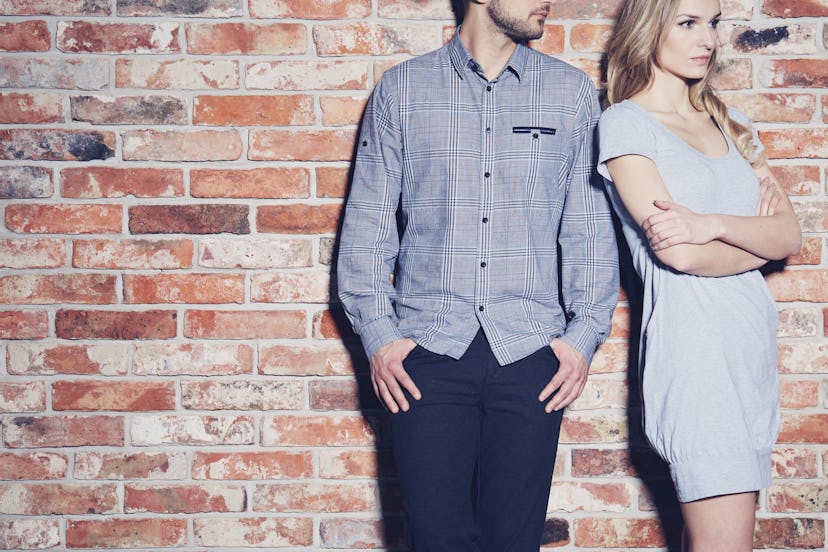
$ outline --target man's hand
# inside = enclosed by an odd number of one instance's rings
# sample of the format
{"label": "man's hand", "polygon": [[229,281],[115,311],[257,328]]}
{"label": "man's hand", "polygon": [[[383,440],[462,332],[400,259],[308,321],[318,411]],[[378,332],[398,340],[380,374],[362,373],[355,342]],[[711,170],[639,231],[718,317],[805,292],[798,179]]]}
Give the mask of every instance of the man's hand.
{"label": "man's hand", "polygon": [[406,390],[418,401],[421,397],[421,393],[403,367],[402,362],[415,347],[416,343],[412,339],[405,338],[393,341],[380,348],[372,357],[370,361],[371,378],[375,394],[387,407],[393,414],[400,411],[408,411],[409,405],[402,388]]}
{"label": "man's hand", "polygon": [[554,339],[550,345],[559,361],[559,369],[555,375],[542,391],[539,396],[539,401],[545,401],[557,390],[554,398],[544,407],[547,413],[563,409],[580,396],[586,384],[589,368],[585,357],[573,347],[561,339]]}

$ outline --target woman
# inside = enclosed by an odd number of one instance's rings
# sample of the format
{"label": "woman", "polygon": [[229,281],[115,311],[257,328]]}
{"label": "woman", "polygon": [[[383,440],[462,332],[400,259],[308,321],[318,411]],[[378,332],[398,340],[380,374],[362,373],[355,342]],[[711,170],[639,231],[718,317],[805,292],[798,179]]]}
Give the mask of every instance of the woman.
{"label": "woman", "polygon": [[710,89],[709,82],[716,55],[720,0],[629,0],[621,11],[614,35],[608,46],[608,108],[600,120],[600,169],[622,224],[636,268],[644,283],[641,358],[645,432],[652,446],[669,463],[685,521],[685,548],[692,552],[751,551],[757,491],[770,483],[770,454],[779,429],[778,384],[776,369],[776,306],[758,269],[770,259],[782,259],[799,251],[801,234],[792,206],[765,164],[760,143],[743,115],[726,108]]}

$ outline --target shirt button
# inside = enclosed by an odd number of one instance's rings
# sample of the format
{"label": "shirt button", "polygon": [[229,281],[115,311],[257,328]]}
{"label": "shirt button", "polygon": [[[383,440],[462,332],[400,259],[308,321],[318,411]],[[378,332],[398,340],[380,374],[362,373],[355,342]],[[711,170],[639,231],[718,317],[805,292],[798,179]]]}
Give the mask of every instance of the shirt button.
{"label": "shirt button", "polygon": [[484,260],[484,262],[481,262],[480,265],[483,269],[484,268],[488,265],[487,264]]}
{"label": "shirt button", "polygon": [[486,89],[487,91],[491,91],[492,90],[492,86],[490,85],[488,85]]}
{"label": "shirt button", "polygon": [[478,307],[479,311],[483,312],[485,309],[483,308],[485,307],[481,305]]}
{"label": "shirt button", "polygon": [[488,127],[484,130],[488,133],[492,132],[491,131],[491,127]]}
{"label": "shirt button", "polygon": [[484,177],[487,178],[489,178],[491,175],[491,173],[487,171],[487,172],[484,173]]}
{"label": "shirt button", "polygon": [[488,217],[484,217],[483,216],[482,221],[484,224],[488,222],[489,221]]}

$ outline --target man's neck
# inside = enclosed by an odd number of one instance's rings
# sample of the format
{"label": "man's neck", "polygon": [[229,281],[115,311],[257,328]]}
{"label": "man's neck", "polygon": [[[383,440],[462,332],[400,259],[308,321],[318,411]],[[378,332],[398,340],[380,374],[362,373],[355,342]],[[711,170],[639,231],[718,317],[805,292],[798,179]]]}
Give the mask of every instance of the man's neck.
{"label": "man's neck", "polygon": [[495,27],[490,20],[475,10],[469,10],[460,28],[459,35],[464,46],[471,56],[482,67],[486,80],[492,80],[499,75],[516,49],[517,44]]}

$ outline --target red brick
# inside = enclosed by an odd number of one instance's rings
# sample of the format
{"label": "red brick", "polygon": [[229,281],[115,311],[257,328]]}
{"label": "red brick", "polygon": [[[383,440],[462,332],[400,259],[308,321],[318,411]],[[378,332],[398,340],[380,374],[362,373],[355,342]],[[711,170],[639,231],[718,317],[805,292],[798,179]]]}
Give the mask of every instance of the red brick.
{"label": "red brick", "polygon": [[618,305],[615,310],[612,317],[612,325],[610,333],[610,338],[629,338],[630,320],[630,310],[628,306],[622,305]]}
{"label": "red brick", "polygon": [[802,249],[798,254],[788,258],[786,263],[790,266],[803,265],[817,265],[821,264],[822,254],[822,239],[818,237],[803,237]]}
{"label": "red brick", "polygon": [[200,546],[217,547],[235,546],[248,547],[304,547],[311,546],[313,542],[313,519],[308,517],[296,518],[284,518],[247,517],[239,518],[217,517],[209,519],[194,519],[193,526],[196,544]]}
{"label": "red brick", "polygon": [[793,301],[828,302],[828,270],[787,270],[770,274],[766,280],[776,300],[786,302]]}
{"label": "red brick", "polygon": [[604,24],[581,23],[574,25],[571,31],[570,43],[573,50],[581,52],[603,53],[613,30],[613,26]]}
{"label": "red brick", "polygon": [[195,169],[190,172],[190,192],[193,197],[261,198],[271,199],[306,198],[310,196],[310,179],[308,170],[303,168],[283,167],[269,167],[252,169]]}
{"label": "red brick", "polygon": [[627,382],[623,380],[592,377],[588,379],[586,385],[581,394],[568,408],[573,411],[580,410],[609,409],[617,409],[626,408],[628,401]]}
{"label": "red brick", "polygon": [[175,390],[173,382],[130,381],[81,381],[57,381],[52,384],[52,408],[56,411],[68,410],[77,411],[158,411],[175,409]]}
{"label": "red brick", "polygon": [[123,136],[123,159],[133,161],[147,160],[154,161],[232,161],[240,158],[243,146],[238,132],[233,130],[142,130],[125,132]]}
{"label": "red brick", "polygon": [[261,345],[259,357],[259,373],[267,375],[320,376],[349,375],[354,373],[352,357],[346,349],[339,344],[315,344],[309,346]]}
{"label": "red brick", "polygon": [[0,168],[0,199],[16,199],[43,198],[51,196],[53,191],[52,180],[52,170],[46,167],[24,166],[9,166]]}
{"label": "red brick", "polygon": [[662,547],[667,545],[658,520],[652,519],[610,519],[584,518],[575,521],[575,542],[577,547],[619,547],[642,548]]}
{"label": "red brick", "polygon": [[117,299],[115,288],[116,281],[115,277],[101,274],[73,274],[22,274],[0,277],[0,303],[11,304],[57,304],[64,303],[87,304],[102,304],[115,303]]}
{"label": "red brick", "polygon": [[193,241],[187,239],[175,240],[167,240],[133,239],[131,240],[75,240],[73,246],[72,266],[76,268],[120,269],[164,269],[191,268],[194,249]]}
{"label": "red brick", "polygon": [[226,55],[230,54],[251,55],[279,55],[304,54],[307,50],[307,31],[305,25],[293,23],[276,23],[266,24],[244,23],[195,23],[186,25],[187,49],[189,54],[210,55]]}
{"label": "red brick", "polygon": [[573,413],[568,413],[563,419],[560,438],[560,443],[613,443],[624,442],[628,437],[627,419],[620,415]]}
{"label": "red brick", "polygon": [[828,130],[819,128],[808,128],[806,129],[791,129],[760,131],[760,138],[765,146],[769,158],[823,158],[828,156],[828,147],[825,142],[828,138]]}
{"label": "red brick", "polygon": [[294,95],[264,96],[245,95],[243,96],[197,96],[194,101],[193,123],[205,125],[248,126],[258,125],[283,126],[311,125],[316,121],[312,95]]}
{"label": "red brick", "polygon": [[107,0],[61,0],[61,2],[54,2],[54,0],[5,0],[0,6],[0,14],[5,15],[80,15],[92,16],[111,15],[111,3]]}
{"label": "red brick", "polygon": [[237,17],[243,15],[242,0],[213,0],[197,2],[146,2],[146,0],[118,0],[116,13],[120,16],[132,16],[143,15],[147,16],[158,15],[189,17]]}
{"label": "red brick", "polygon": [[810,122],[816,109],[816,97],[812,94],[745,93],[726,93],[723,97],[727,104],[737,108],[747,115],[754,122],[778,122],[789,123],[798,122],[805,123]]}
{"label": "red brick", "polygon": [[161,416],[157,415],[133,416],[130,429],[131,441],[133,445],[142,446],[175,444],[180,445],[210,446],[225,445],[252,445],[256,437],[256,422],[252,416]]}
{"label": "red brick", "polygon": [[726,58],[719,61],[710,84],[717,90],[744,90],[753,88],[753,71],[751,59],[739,58]]}
{"label": "red brick", "polygon": [[136,344],[133,356],[133,373],[137,375],[161,375],[165,376],[194,375],[203,376],[249,374],[253,372],[253,349],[250,345],[242,344],[202,343],[147,343]]}
{"label": "red brick", "polygon": [[205,273],[187,273],[181,274],[124,275],[124,302],[133,304],[180,303],[199,304],[244,303],[244,275]]}
{"label": "red brick", "polygon": [[168,310],[128,311],[94,311],[60,310],[56,312],[55,326],[57,337],[64,339],[98,339],[121,340],[152,339],[167,339],[175,337],[177,312]]}
{"label": "red brick", "polygon": [[563,0],[551,0],[551,6],[550,19],[613,19],[618,11],[620,4],[617,0],[598,0],[588,3],[574,2]]}
{"label": "red brick", "polygon": [[170,519],[163,518],[141,519],[130,518],[126,519],[103,518],[91,520],[71,520],[67,522],[66,533],[66,547],[71,548],[112,548],[177,547],[184,546],[187,542],[187,520],[182,518]]}
{"label": "red brick", "polygon": [[6,226],[14,232],[44,234],[51,233],[60,234],[117,233],[122,231],[122,208],[116,205],[38,204],[13,204],[7,206],[5,210]]}
{"label": "red brick", "polygon": [[815,414],[787,414],[782,416],[782,425],[780,434],[777,440],[778,443],[797,443],[828,444],[828,414],[820,413]]}
{"label": "red brick", "polygon": [[124,491],[124,513],[138,513],[147,512],[176,514],[189,513],[216,512],[235,512],[244,511],[246,503],[246,493],[244,487],[238,486],[200,483],[196,485],[158,485],[134,484],[126,485]]}
{"label": "red brick", "polygon": [[300,61],[286,60],[284,61],[258,62],[247,65],[246,72],[246,84],[248,89],[309,90],[365,90],[368,86],[368,67],[365,61]]}
{"label": "red brick", "polygon": [[164,54],[177,53],[181,51],[178,41],[179,25],[171,22],[163,22],[148,24],[94,22],[90,21],[74,21],[66,22],[60,21],[57,27],[57,48],[66,53],[115,53]]}
{"label": "red brick", "polygon": [[349,175],[349,169],[346,167],[316,167],[316,193],[317,197],[326,198],[344,198],[346,194],[347,190]]}
{"label": "red brick", "polygon": [[313,483],[284,483],[264,485],[258,485],[252,499],[252,509],[256,512],[280,512],[319,513],[325,512],[334,513],[374,511],[377,507],[375,482],[364,482],[345,484]]}
{"label": "red brick", "polygon": [[771,486],[767,491],[768,497],[769,511],[774,512],[823,512],[828,511],[828,489],[824,485],[814,484],[786,484]]}
{"label": "red brick", "polygon": [[0,512],[7,514],[28,515],[104,514],[117,512],[118,502],[115,485],[74,485],[50,483],[24,484],[14,483],[0,486]]}
{"label": "red brick", "polygon": [[189,310],[185,313],[184,331],[185,337],[198,338],[249,339],[306,338],[306,314],[302,311],[291,310],[283,311],[272,310],[262,311],[207,311]]}
{"label": "red brick", "polygon": [[821,192],[820,175],[820,171],[819,167],[811,165],[775,165],[771,167],[771,171],[788,195],[817,195]]}
{"label": "red brick", "polygon": [[3,74],[0,84],[7,87],[22,88],[56,88],[90,90],[99,90],[110,85],[109,74],[109,61],[104,59],[75,59],[45,58],[41,56],[33,58],[4,56],[0,58],[0,74]]}
{"label": "red brick", "polygon": [[350,159],[354,145],[355,131],[350,129],[292,130],[272,129],[268,130],[250,130],[250,149],[247,157],[252,160],[305,161],[346,161]]}
{"label": "red brick", "polygon": [[613,476],[634,476],[635,472],[629,451],[625,449],[573,449],[572,454],[572,477]]}
{"label": "red brick", "polygon": [[184,195],[183,175],[180,169],[94,167],[64,168],[61,173],[61,193],[63,197],[80,198],[117,198],[131,195],[137,197],[178,197]]}
{"label": "red brick", "polygon": [[332,380],[310,381],[309,386],[310,409],[321,411],[348,410],[356,411],[360,409],[360,403],[359,388],[357,382],[351,379],[345,380]]}
{"label": "red brick", "polygon": [[188,461],[185,452],[138,452],[134,453],[118,452],[90,452],[82,451],[76,453],[73,476],[77,479],[96,479],[119,480],[150,479],[155,480],[176,479],[181,480],[188,476]]}
{"label": "red brick", "polygon": [[0,412],[9,413],[40,412],[45,410],[46,406],[45,386],[43,382],[0,382]]}
{"label": "red brick", "polygon": [[108,159],[114,155],[115,141],[114,132],[61,129],[46,129],[14,128],[0,131],[0,159],[13,160],[25,159],[30,160],[57,161],[83,161]]}
{"label": "red brick", "polygon": [[817,453],[808,447],[801,448],[787,447],[787,448],[775,448],[772,455],[772,469],[773,477],[783,479],[795,478],[800,479],[812,479],[818,477],[817,457]]}
{"label": "red brick", "polygon": [[440,47],[442,43],[439,30],[435,27],[418,24],[403,24],[393,23],[389,24],[361,23],[339,24],[332,25],[322,24],[313,26],[313,37],[318,56],[367,55],[422,54]]}
{"label": "red brick", "polygon": [[334,234],[337,230],[338,223],[342,206],[339,202],[334,204],[314,205],[298,204],[267,206],[260,206],[257,211],[256,223],[258,231],[282,234],[316,234],[323,233]]}
{"label": "red brick", "polygon": [[825,521],[821,519],[801,518],[792,518],[788,519],[780,518],[763,519],[759,518],[757,522],[754,540],[754,548],[761,549],[816,549],[823,548],[825,544]]}
{"label": "red brick", "polygon": [[37,480],[60,479],[65,477],[67,472],[68,460],[66,455],[46,452],[36,452],[17,454],[0,452],[0,480]]}
{"label": "red brick", "polygon": [[239,68],[237,61],[217,59],[206,61],[187,59],[171,60],[142,59],[120,59],[116,61],[116,87],[123,88],[175,89],[207,90],[212,89],[238,89],[240,82]]}
{"label": "red brick", "polygon": [[400,520],[392,517],[384,520],[366,519],[356,519],[330,518],[321,520],[319,532],[322,543],[326,548],[347,549],[393,549],[404,548],[404,544],[400,537],[403,533]]}
{"label": "red brick", "polygon": [[305,401],[304,384],[298,381],[265,381],[224,380],[220,381],[181,381],[181,403],[183,408],[197,410],[302,410]]}
{"label": "red brick", "polygon": [[549,511],[575,512],[579,511],[596,512],[624,512],[631,507],[633,493],[631,488],[627,483],[605,482],[599,483],[583,482],[553,481],[549,501]]}
{"label": "red brick", "polygon": [[0,422],[3,428],[3,444],[9,448],[33,448],[48,447],[52,448],[82,446],[124,446],[124,421],[123,417],[97,416],[28,416],[7,418]]}
{"label": "red brick", "polygon": [[629,360],[629,346],[627,342],[621,341],[610,341],[602,344],[597,350],[590,367],[590,374],[613,373],[623,373],[627,372]]}
{"label": "red brick", "polygon": [[340,19],[355,19],[368,16],[371,12],[371,0],[326,0],[322,3],[315,0],[291,0],[287,2],[280,0],[249,0],[250,16],[258,18],[335,20]]}
{"label": "red brick", "polygon": [[770,16],[775,17],[793,18],[798,17],[819,17],[828,16],[828,7],[823,0],[799,0],[796,2],[791,2],[787,0],[764,0],[762,3],[762,12]]}
{"label": "red brick", "polygon": [[320,104],[322,111],[322,123],[326,126],[340,126],[355,125],[359,123],[365,108],[367,98],[363,96],[329,96],[325,97],[320,97]]}
{"label": "red brick", "polygon": [[358,449],[341,451],[329,448],[320,451],[319,462],[319,474],[321,478],[338,480],[355,478],[384,479],[394,475],[394,466],[393,457],[389,451],[380,452],[373,450]]}
{"label": "red brick", "polygon": [[60,374],[113,376],[114,375],[127,375],[127,366],[128,350],[126,345],[115,343],[96,345],[30,344],[20,343],[7,346],[7,369],[10,374],[23,375],[51,375]]}
{"label": "red brick", "polygon": [[760,81],[763,86],[772,87],[823,88],[828,87],[828,60],[824,59],[770,59],[763,62],[759,74]]}
{"label": "red brick", "polygon": [[61,541],[60,536],[60,521],[56,519],[37,519],[18,518],[4,520],[0,518],[0,549],[6,550],[11,549],[41,549],[58,547]]}
{"label": "red brick", "polygon": [[331,279],[330,274],[322,272],[283,272],[279,273],[255,274],[251,280],[251,300],[255,302],[278,303],[328,303],[330,299],[330,293]]}
{"label": "red brick", "polygon": [[129,208],[129,229],[133,234],[156,233],[215,234],[221,233],[246,234],[250,232],[248,217],[249,206],[245,205],[222,205],[192,204],[190,205],[156,205],[134,206]]}
{"label": "red brick", "polygon": [[11,93],[0,93],[0,123],[17,123],[30,124],[63,122],[64,116],[60,95],[48,93]]}
{"label": "red brick", "polygon": [[282,415],[269,418],[262,421],[262,445],[269,446],[367,446],[374,444],[375,438],[375,431],[370,422],[361,416],[338,415],[334,416],[304,416]]}
{"label": "red brick", "polygon": [[353,331],[349,322],[343,310],[339,307],[336,308],[314,313],[313,326],[313,337],[320,339],[333,339],[358,340],[358,338]]}
{"label": "red brick", "polygon": [[[780,399],[782,408],[791,409],[803,409],[809,407],[819,407],[819,381],[797,380],[791,380],[783,379],[780,383]],[[828,431],[828,426],[825,430]]]}
{"label": "red brick", "polygon": [[184,99],[171,96],[74,96],[70,98],[72,120],[100,124],[131,124],[180,125],[187,124],[187,107]]}
{"label": "red brick", "polygon": [[[545,27],[543,36],[539,39],[530,42],[531,48],[543,53],[550,55],[557,55],[563,53],[565,49],[565,42],[566,28],[561,25],[547,25]],[[444,39],[449,39],[449,35],[445,35]],[[453,37],[454,32],[453,28],[451,34]]]}
{"label": "red brick", "polygon": [[792,342],[780,343],[778,347],[778,369],[782,374],[799,373],[818,373],[828,374],[828,345],[823,342],[797,341]]}
{"label": "red brick", "polygon": [[274,452],[232,452],[228,453],[212,452],[196,452],[193,458],[192,477],[196,479],[231,480],[256,480],[309,478],[313,476],[313,460],[311,452],[272,451]]}
{"label": "red brick", "polygon": [[430,19],[442,20],[447,19],[454,19],[455,15],[450,4],[441,0],[379,0],[378,7],[378,13],[381,18],[404,19],[417,19],[419,20]]}
{"label": "red brick", "polygon": [[66,241],[57,239],[29,239],[25,240],[15,239],[0,239],[0,268],[24,269],[29,268],[58,268],[66,264]]}
{"label": "red brick", "polygon": [[50,48],[50,33],[48,27],[47,22],[42,20],[28,20],[19,22],[0,22],[0,51],[12,52],[37,51],[48,51]]}
{"label": "red brick", "polygon": [[49,329],[48,313],[45,311],[0,311],[0,339],[5,339],[16,340],[20,339],[25,340],[40,339],[48,337]]}

